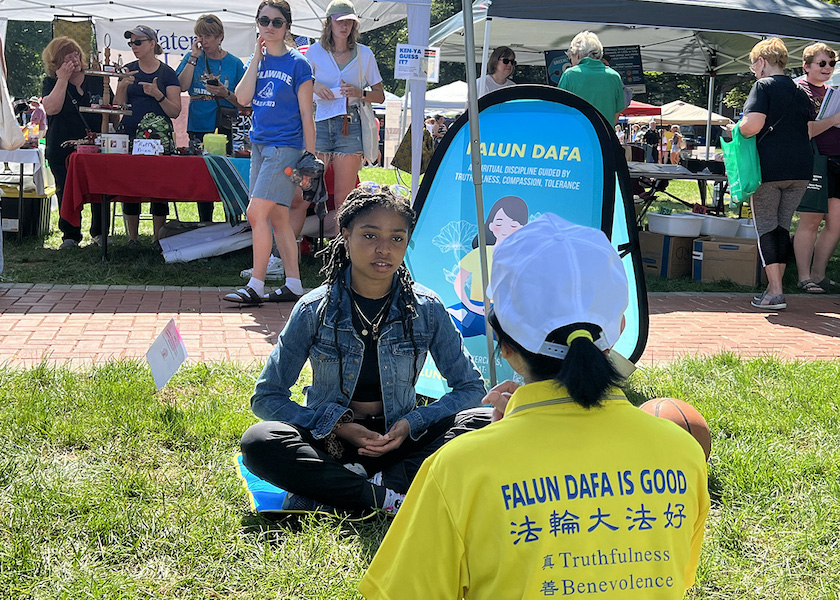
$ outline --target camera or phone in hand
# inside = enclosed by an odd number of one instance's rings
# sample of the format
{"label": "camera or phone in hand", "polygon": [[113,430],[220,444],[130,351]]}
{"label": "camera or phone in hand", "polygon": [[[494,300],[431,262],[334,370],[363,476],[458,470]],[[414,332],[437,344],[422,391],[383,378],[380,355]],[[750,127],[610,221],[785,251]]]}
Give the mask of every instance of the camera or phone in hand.
{"label": "camera or phone in hand", "polygon": [[206,85],[218,86],[221,85],[220,81],[217,76],[209,73],[203,73],[198,79]]}

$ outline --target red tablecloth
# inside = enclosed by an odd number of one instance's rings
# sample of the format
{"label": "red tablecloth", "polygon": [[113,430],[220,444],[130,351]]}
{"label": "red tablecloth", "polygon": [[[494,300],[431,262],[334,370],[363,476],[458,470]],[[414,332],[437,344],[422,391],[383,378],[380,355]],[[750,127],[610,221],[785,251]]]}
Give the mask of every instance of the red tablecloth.
{"label": "red tablecloth", "polygon": [[220,201],[218,190],[201,156],[159,156],[104,154],[79,154],[74,152],[69,158],[67,175],[60,212],[62,217],[74,226],[79,226],[82,206],[86,203],[100,203],[102,194],[120,196],[114,200],[129,202],[140,202],[155,199],[165,199],[171,201]]}

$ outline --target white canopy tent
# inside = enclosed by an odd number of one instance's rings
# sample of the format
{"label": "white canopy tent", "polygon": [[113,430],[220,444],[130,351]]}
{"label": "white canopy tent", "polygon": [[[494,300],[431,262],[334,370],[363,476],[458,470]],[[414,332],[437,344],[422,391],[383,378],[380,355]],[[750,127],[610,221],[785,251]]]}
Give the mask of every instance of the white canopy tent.
{"label": "white canopy tent", "polygon": [[[661,106],[661,115],[649,116],[630,117],[626,120],[631,123],[647,123],[653,119],[660,125],[705,125],[709,120],[709,113],[706,109],[678,100]],[[715,113],[711,113],[711,125],[726,125],[733,122],[729,118]]]}
{"label": "white canopy tent", "polygon": [[[167,39],[166,52],[185,54],[190,48],[193,23],[198,16],[211,12],[221,18],[230,37],[226,36],[226,46],[232,53],[246,57],[252,53],[255,33],[254,17],[257,3],[232,3],[227,0],[144,0],[134,3],[123,0],[0,0],[0,33],[5,34],[5,24],[8,20],[49,21],[56,17],[67,18],[91,18],[96,26],[98,46],[103,48],[107,32],[111,46],[121,49],[125,47],[121,33],[137,24],[145,24],[158,29],[162,47]],[[354,0],[362,31],[372,30],[407,17],[409,26],[409,43],[418,46],[428,46],[430,20],[431,0]],[[292,34],[300,36],[319,37],[329,0],[289,0],[293,19]],[[412,172],[420,172],[423,120],[423,109],[412,115]],[[415,106],[424,107],[425,81],[410,87]],[[412,187],[415,194],[419,183],[414,177]]]}
{"label": "white canopy tent", "polygon": [[461,111],[465,110],[468,99],[468,86],[466,82],[462,81],[456,81],[449,84],[427,91],[425,96],[426,108],[460,109]]}
{"label": "white canopy tent", "polygon": [[[457,110],[462,113],[466,108],[468,97],[468,86],[466,82],[462,81],[456,81],[427,91],[425,95],[425,107],[427,111],[431,109],[440,109]],[[411,104],[409,99],[408,105],[410,108]]]}

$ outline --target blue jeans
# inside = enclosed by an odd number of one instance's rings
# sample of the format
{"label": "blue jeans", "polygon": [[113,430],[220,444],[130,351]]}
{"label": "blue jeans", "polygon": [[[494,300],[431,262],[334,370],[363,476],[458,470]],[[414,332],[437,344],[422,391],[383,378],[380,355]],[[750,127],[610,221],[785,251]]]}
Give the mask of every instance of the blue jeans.
{"label": "blue jeans", "polygon": [[348,112],[349,122],[348,135],[343,135],[341,131],[344,123],[344,116],[338,116],[316,122],[316,152],[321,154],[350,155],[363,153],[362,134],[361,123],[358,108],[352,105]]}
{"label": "blue jeans", "polygon": [[294,169],[305,151],[300,149],[285,147],[268,146],[252,142],[249,184],[251,197],[262,198],[283,206],[290,207],[295,186],[290,177],[284,172],[287,167]]}

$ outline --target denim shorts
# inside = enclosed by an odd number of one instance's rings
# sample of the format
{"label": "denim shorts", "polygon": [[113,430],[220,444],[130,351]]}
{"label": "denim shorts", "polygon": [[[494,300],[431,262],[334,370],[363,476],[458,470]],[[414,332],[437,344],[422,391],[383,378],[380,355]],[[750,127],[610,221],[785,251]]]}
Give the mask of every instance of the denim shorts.
{"label": "denim shorts", "polygon": [[286,167],[295,168],[305,150],[287,147],[270,146],[252,143],[251,151],[249,184],[250,188],[250,196],[266,199],[280,205],[290,207],[295,185],[285,171]]}
{"label": "denim shorts", "polygon": [[341,133],[344,120],[343,115],[316,122],[316,152],[323,154],[350,155],[363,153],[362,131],[358,107],[352,105],[349,110],[349,130],[347,136]]}

